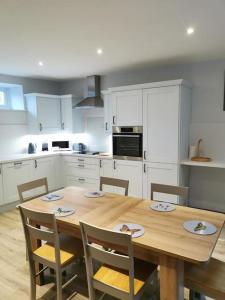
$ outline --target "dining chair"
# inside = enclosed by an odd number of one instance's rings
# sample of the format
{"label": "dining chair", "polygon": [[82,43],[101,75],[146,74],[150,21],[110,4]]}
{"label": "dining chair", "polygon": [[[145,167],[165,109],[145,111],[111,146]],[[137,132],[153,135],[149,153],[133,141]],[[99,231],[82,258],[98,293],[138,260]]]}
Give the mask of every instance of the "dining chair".
{"label": "dining chair", "polygon": [[107,185],[117,187],[124,188],[125,190],[125,196],[128,196],[128,193],[129,181],[127,180],[120,179],[108,177],[100,177],[100,191],[104,190],[103,189],[103,185]]}
{"label": "dining chair", "polygon": [[154,193],[159,193],[173,195],[179,196],[181,198],[183,205],[187,205],[189,193],[189,189],[188,187],[178,186],[168,185],[155,183],[151,183],[151,200],[154,200]]}
{"label": "dining chair", "polygon": [[209,264],[199,265],[194,265],[190,263],[185,263],[184,274],[184,286],[190,289],[190,300],[203,299],[207,296],[214,299],[221,300],[225,300],[225,262],[219,260],[212,257],[208,263]]}
{"label": "dining chair", "polygon": [[[95,300],[95,289],[103,292],[103,296],[107,294],[120,299],[135,300],[140,298],[144,291],[144,288],[158,266],[143,261],[134,259],[133,254],[132,238],[130,234],[111,231],[99,228],[83,222],[80,222],[81,233],[83,242],[87,275],[89,298],[91,300]],[[111,247],[114,246],[123,248],[127,254],[123,254],[113,251],[114,252],[109,252],[102,247],[105,243]],[[93,260],[96,261],[96,260],[102,264],[96,273],[93,267]],[[95,244],[90,241],[94,240]]]}
{"label": "dining chair", "polygon": [[[55,270],[56,274],[57,300],[62,300],[62,290],[76,278],[77,274],[71,277],[66,283],[62,284],[62,272],[64,268],[74,260],[83,255],[82,244],[76,239],[71,239],[63,245],[60,244],[60,238],[58,232],[55,215],[52,213],[46,213],[35,211],[19,206],[25,237],[27,249],[30,272],[31,294],[31,300],[36,300],[36,277],[48,268],[48,267]],[[33,250],[32,243],[33,240],[41,241],[45,241],[45,243],[39,246],[37,249]],[[35,264],[40,264],[44,266],[37,274]],[[48,228],[49,230],[43,229],[39,226],[44,223]]]}
{"label": "dining chair", "polygon": [[[25,202],[34,198],[42,196],[48,193],[49,192],[47,178],[45,177],[46,178],[41,178],[33,181],[22,184],[17,186],[20,202],[21,203]],[[35,189],[37,189],[39,188],[44,188],[44,193],[43,190],[40,194],[40,190],[38,190],[38,193],[29,197],[24,197],[24,193],[26,193]]]}

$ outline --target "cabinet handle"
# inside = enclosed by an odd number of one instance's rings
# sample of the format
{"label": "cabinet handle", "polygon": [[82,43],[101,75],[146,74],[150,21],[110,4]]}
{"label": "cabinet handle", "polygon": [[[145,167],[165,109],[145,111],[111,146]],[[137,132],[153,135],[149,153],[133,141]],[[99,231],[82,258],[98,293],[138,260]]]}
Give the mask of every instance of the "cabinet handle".
{"label": "cabinet handle", "polygon": [[22,162],[14,162],[14,166],[21,165],[22,165]]}
{"label": "cabinet handle", "polygon": [[78,180],[83,182],[84,181],[86,180],[83,178],[78,178]]}
{"label": "cabinet handle", "polygon": [[146,160],[146,149],[144,152],[144,160]]}
{"label": "cabinet handle", "polygon": [[116,161],[114,159],[113,166],[114,170],[116,170]]}
{"label": "cabinet handle", "polygon": [[78,158],[78,161],[80,161],[84,162],[84,159],[82,159]]}
{"label": "cabinet handle", "polygon": [[113,116],[113,125],[115,125],[115,118],[117,117]]}
{"label": "cabinet handle", "polygon": [[102,167],[102,160],[100,158],[99,165],[101,169]]}
{"label": "cabinet handle", "polygon": [[35,160],[35,168],[37,168],[37,160]]}
{"label": "cabinet handle", "polygon": [[144,173],[146,173],[146,164],[144,164]]}
{"label": "cabinet handle", "polygon": [[62,130],[66,129],[65,128],[65,126],[64,121],[61,126]]}
{"label": "cabinet handle", "polygon": [[78,167],[83,167],[84,168],[86,166],[79,164],[78,163]]}
{"label": "cabinet handle", "polygon": [[42,123],[39,123],[39,128],[41,132],[43,129]]}
{"label": "cabinet handle", "polygon": [[0,166],[0,176],[2,174],[2,170]]}
{"label": "cabinet handle", "polygon": [[105,122],[105,129],[107,132],[108,128],[108,122]]}

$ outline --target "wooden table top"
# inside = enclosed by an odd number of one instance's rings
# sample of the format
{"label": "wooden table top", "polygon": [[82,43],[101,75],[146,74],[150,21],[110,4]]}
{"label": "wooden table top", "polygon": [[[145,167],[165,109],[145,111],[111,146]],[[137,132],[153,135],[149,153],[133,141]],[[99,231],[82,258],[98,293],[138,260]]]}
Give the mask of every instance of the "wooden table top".
{"label": "wooden table top", "polygon": [[[76,210],[75,214],[65,217],[57,218],[57,221],[72,228],[79,228],[79,221],[81,220],[100,227],[111,229],[118,223],[136,223],[142,225],[145,229],[145,234],[141,237],[132,240],[134,245],[155,252],[153,253],[164,254],[196,263],[205,262],[209,260],[216,243],[225,220],[225,215],[223,214],[197,209],[187,207],[177,206],[175,211],[169,212],[160,212],[154,211],[149,208],[151,201],[130,197],[115,194],[107,193],[102,197],[96,198],[88,198],[84,196],[86,189],[75,187],[69,187],[58,192],[65,196],[61,200],[49,202],[43,201],[39,198],[24,203],[23,206],[34,210],[46,212],[51,212],[55,207],[64,206],[75,208]],[[216,233],[212,235],[204,236],[195,235],[188,232],[183,228],[183,223],[188,220],[202,220],[207,221],[215,225],[218,229]]]}

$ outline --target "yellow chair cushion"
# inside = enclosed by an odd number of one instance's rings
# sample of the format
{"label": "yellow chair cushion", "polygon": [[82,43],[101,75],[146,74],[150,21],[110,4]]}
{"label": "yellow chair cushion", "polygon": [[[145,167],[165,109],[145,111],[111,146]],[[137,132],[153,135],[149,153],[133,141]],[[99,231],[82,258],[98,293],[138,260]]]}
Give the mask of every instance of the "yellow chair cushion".
{"label": "yellow chair cushion", "polygon": [[[129,281],[129,276],[128,271],[121,270],[107,265],[103,265],[96,273],[93,278],[101,282],[110,286],[128,293],[130,292]],[[146,280],[151,273],[152,269],[154,268],[150,268],[148,274],[145,271],[145,267],[139,279],[138,276],[139,275],[135,274],[136,275],[134,279],[134,294],[136,295],[141,289],[144,285]],[[149,265],[148,263],[145,264]]]}
{"label": "yellow chair cushion", "polygon": [[[43,245],[35,250],[36,251],[32,252],[38,256],[39,256],[52,262],[55,262],[55,250],[54,246],[52,246],[48,244],[45,244]],[[63,250],[60,250],[61,265],[62,265],[68,262],[75,257],[74,256],[72,253],[67,252]]]}

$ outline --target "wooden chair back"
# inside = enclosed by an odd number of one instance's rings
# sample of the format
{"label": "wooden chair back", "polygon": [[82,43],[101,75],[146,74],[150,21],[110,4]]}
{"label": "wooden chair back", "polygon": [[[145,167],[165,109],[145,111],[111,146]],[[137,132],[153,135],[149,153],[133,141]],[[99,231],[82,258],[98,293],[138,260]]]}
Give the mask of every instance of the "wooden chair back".
{"label": "wooden chair back", "polygon": [[[33,181],[22,184],[17,186],[20,202],[21,203],[25,202],[26,201],[30,200],[36,197],[45,195],[46,194],[49,192],[48,188],[48,184],[46,176],[45,178],[41,178]],[[40,188],[43,187],[45,188],[45,192],[34,196],[33,197],[25,198],[23,196],[24,193],[32,190],[38,188]]]}
{"label": "wooden chair back", "polygon": [[[99,228],[83,222],[80,222],[80,225],[84,249],[88,283],[89,297],[90,300],[94,300],[94,289],[97,289],[105,293],[117,298],[121,299],[134,300],[134,266],[133,253],[132,238],[130,234],[117,232],[112,231]],[[93,265],[93,259],[105,264],[128,271],[129,275],[129,282],[130,292],[128,293],[111,286],[105,284],[93,278],[94,274]],[[123,247],[127,250],[128,255],[123,255],[106,249],[102,247],[97,247],[102,243],[107,243],[112,244]],[[95,241],[95,244],[91,243],[90,239]],[[98,244],[96,247],[96,243]]]}
{"label": "wooden chair back", "polygon": [[186,202],[187,204],[189,193],[189,189],[188,187],[178,186],[168,185],[153,183],[151,183],[151,200],[154,200],[154,193],[161,193],[165,194],[174,195],[181,197],[185,204]]}
{"label": "wooden chair back", "polygon": [[[35,211],[19,206],[25,237],[26,242],[28,259],[31,267],[33,267],[34,260],[35,261],[54,269],[61,266],[60,255],[59,235],[58,234],[57,225],[54,213],[47,213]],[[41,241],[45,241],[52,244],[55,249],[55,262],[36,255],[33,251],[32,246],[32,240],[37,240],[41,247]],[[44,224],[45,228],[40,226]]]}
{"label": "wooden chair back", "polygon": [[100,191],[102,191],[103,187],[103,185],[107,185],[112,186],[123,188],[125,189],[125,196],[128,196],[128,193],[129,181],[127,180],[120,179],[108,177],[100,177]]}

